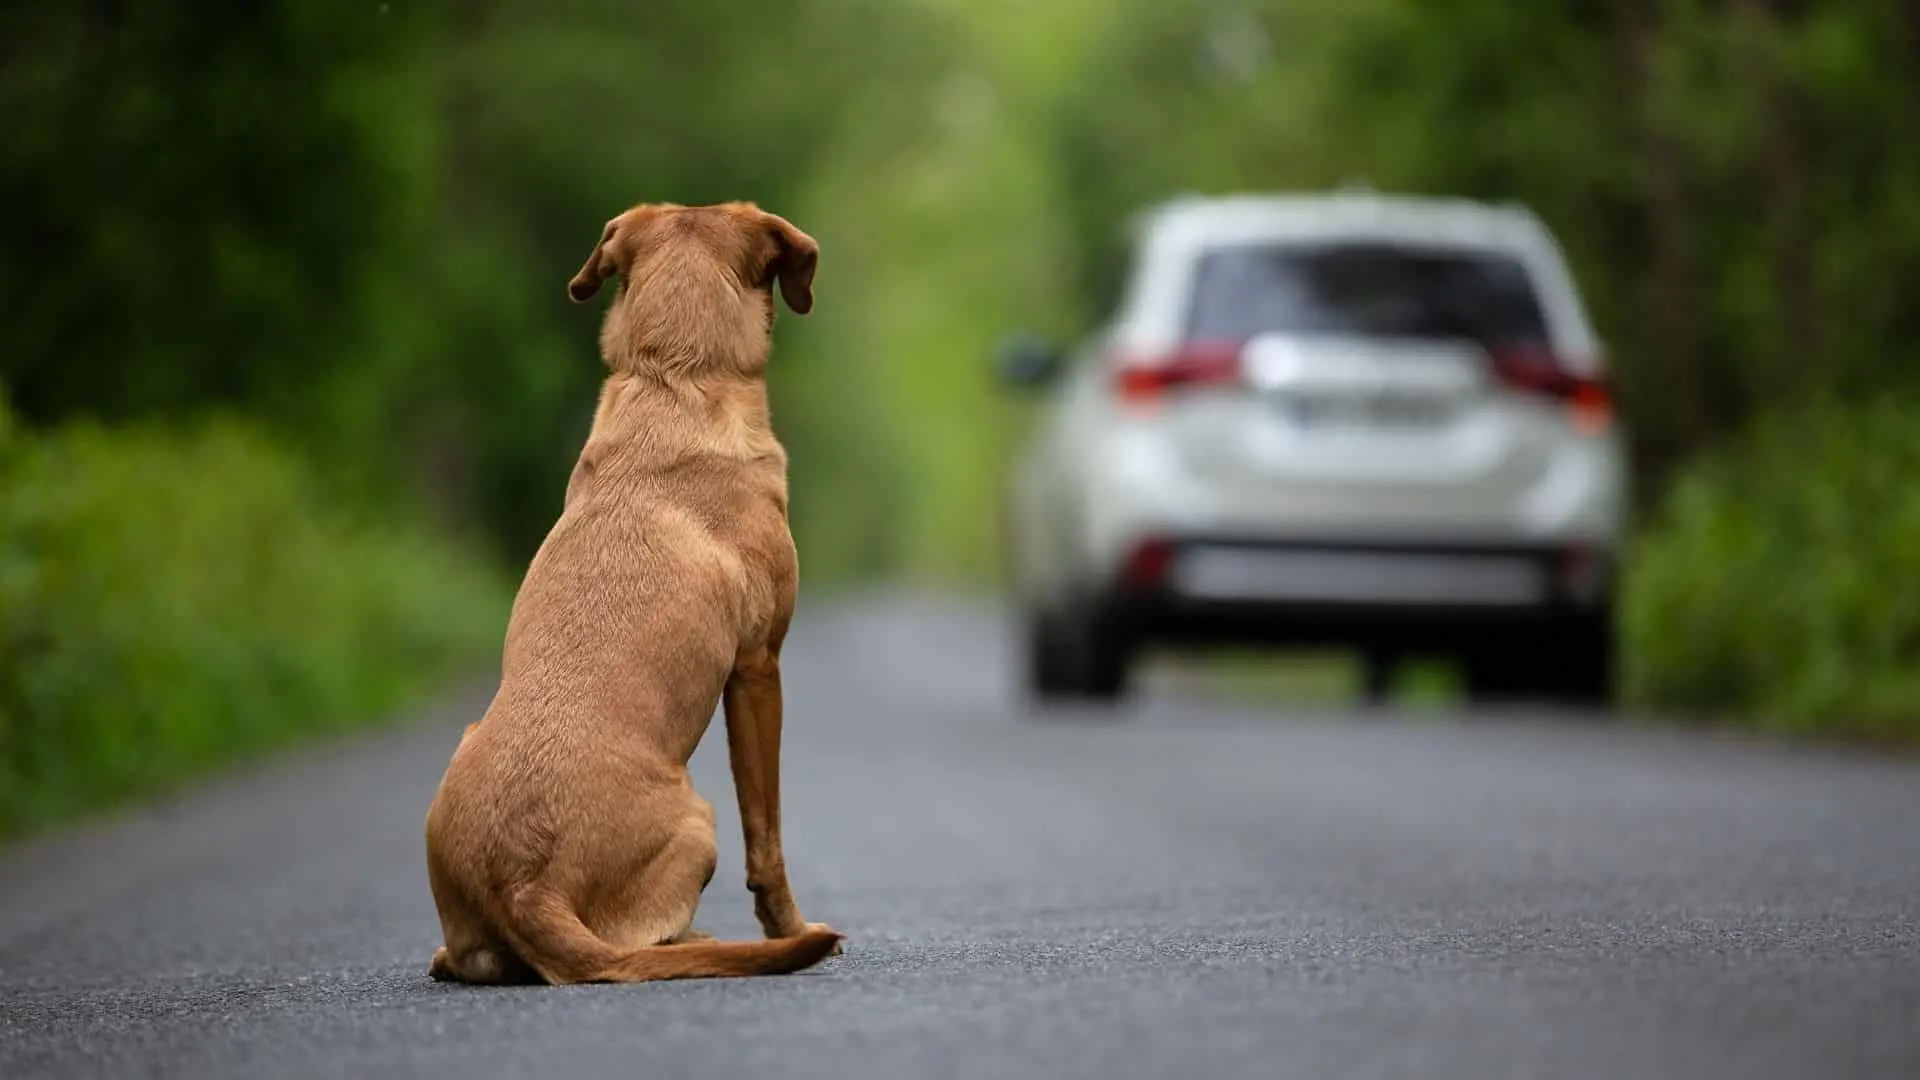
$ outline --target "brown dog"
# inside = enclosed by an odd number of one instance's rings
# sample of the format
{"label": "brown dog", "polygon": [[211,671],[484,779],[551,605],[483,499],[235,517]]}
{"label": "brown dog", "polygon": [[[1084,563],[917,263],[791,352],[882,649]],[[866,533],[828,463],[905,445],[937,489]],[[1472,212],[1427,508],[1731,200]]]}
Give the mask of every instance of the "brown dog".
{"label": "brown dog", "polygon": [[[779,766],[782,702],[778,657],[795,601],[798,565],[787,522],[786,455],[770,429],[764,374],[774,315],[773,282],[796,314],[810,311],[818,244],[785,220],[744,202],[714,206],[640,205],[614,218],[568,290],[583,303],[612,275],[623,279],[600,336],[608,377],[560,516],[524,576],[507,631],[500,688],[483,720],[468,727],[426,817],[427,867],[446,942],[431,960],[433,977],[470,982],[619,982],[782,973],[805,968],[838,951],[839,933],[803,920],[788,886],[780,835]],[[745,838],[747,880],[766,942],[717,942],[690,927],[717,860],[712,806],[692,789],[687,763],[721,701]]]}

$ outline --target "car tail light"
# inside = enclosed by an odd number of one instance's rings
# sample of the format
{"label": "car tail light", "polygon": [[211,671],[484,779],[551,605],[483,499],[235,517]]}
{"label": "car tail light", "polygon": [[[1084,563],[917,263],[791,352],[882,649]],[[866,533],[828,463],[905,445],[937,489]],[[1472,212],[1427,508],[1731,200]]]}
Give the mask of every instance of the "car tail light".
{"label": "car tail light", "polygon": [[1122,355],[1116,359],[1114,376],[1116,393],[1122,400],[1134,403],[1154,403],[1175,392],[1193,388],[1236,384],[1242,381],[1241,344],[1237,342],[1198,342],[1186,344],[1169,353],[1149,355]]}
{"label": "car tail light", "polygon": [[1560,564],[1561,584],[1567,594],[1582,603],[1592,603],[1603,596],[1609,570],[1607,560],[1599,550],[1585,545],[1573,545],[1563,550]]}
{"label": "car tail light", "polygon": [[1611,423],[1613,411],[1611,390],[1603,380],[1580,375],[1568,370],[1558,357],[1548,350],[1532,348],[1507,348],[1491,350],[1490,357],[1494,375],[1505,386],[1520,391],[1544,396],[1564,403],[1575,425],[1585,431],[1596,434]]}
{"label": "car tail light", "polygon": [[1163,583],[1171,566],[1175,550],[1173,544],[1163,539],[1150,539],[1138,544],[1131,552],[1121,569],[1121,580],[1126,586],[1137,589],[1152,589]]}

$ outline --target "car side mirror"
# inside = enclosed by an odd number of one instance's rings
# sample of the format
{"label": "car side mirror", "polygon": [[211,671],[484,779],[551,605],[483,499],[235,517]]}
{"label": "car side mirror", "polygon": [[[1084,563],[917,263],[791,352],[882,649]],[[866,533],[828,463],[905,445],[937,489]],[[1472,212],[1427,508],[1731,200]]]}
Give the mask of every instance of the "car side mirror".
{"label": "car side mirror", "polygon": [[1059,373],[1063,365],[1063,357],[1057,349],[1038,335],[1027,331],[1019,331],[1008,335],[1001,341],[996,351],[995,364],[1000,380],[1009,385],[1022,388],[1035,388],[1051,382]]}

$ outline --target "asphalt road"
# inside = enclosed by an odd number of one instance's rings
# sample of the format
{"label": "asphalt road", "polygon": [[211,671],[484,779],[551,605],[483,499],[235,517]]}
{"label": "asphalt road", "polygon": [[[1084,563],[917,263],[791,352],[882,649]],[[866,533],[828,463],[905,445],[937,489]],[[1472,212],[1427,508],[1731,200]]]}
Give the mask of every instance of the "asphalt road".
{"label": "asphalt road", "polygon": [[[850,933],[848,954],[796,977],[619,987],[476,989],[433,984],[424,973],[438,934],[422,870],[420,819],[448,752],[489,691],[468,692],[408,726],[303,754],[132,816],[51,837],[0,857],[0,1076],[575,1076],[903,1078],[1354,1077],[1920,1077],[1920,763],[1550,717],[1265,709],[1163,684],[1119,717],[1024,717],[1013,703],[998,616],[952,604],[895,599],[806,609],[789,646],[786,817],[790,868],[804,912]],[[697,783],[721,811],[722,864],[699,922],[726,937],[752,933],[723,749],[716,737],[696,757]]]}

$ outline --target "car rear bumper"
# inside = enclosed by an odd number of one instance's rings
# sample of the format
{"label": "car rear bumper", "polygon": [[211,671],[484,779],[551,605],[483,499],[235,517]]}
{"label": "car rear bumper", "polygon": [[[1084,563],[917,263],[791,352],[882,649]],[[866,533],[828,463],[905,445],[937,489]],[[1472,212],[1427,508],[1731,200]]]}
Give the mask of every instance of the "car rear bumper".
{"label": "car rear bumper", "polygon": [[1530,546],[1464,545],[1442,547],[1372,543],[1306,543],[1192,537],[1142,542],[1132,550],[1109,594],[1110,613],[1136,638],[1151,640],[1313,644],[1386,644],[1450,648],[1478,632],[1499,633],[1594,615],[1607,607],[1612,587],[1612,561],[1605,551],[1584,545]]}

